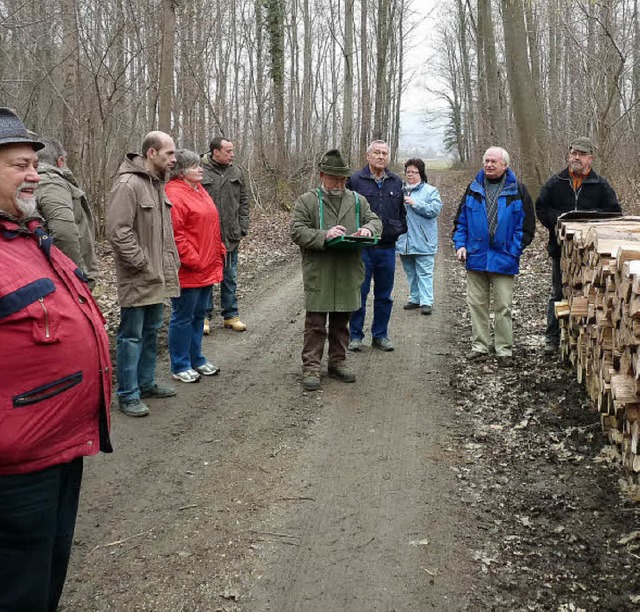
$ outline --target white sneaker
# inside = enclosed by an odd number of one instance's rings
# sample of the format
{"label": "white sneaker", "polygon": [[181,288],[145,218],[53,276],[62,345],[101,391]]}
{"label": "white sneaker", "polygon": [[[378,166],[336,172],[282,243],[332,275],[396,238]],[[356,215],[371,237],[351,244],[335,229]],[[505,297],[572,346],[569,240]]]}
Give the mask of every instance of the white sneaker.
{"label": "white sneaker", "polygon": [[217,375],[220,371],[219,367],[209,362],[207,362],[202,365],[195,368],[198,373],[207,376]]}
{"label": "white sneaker", "polygon": [[188,369],[188,370],[172,374],[172,378],[179,381],[186,383],[194,383],[199,381],[200,377],[199,373],[192,369]]}

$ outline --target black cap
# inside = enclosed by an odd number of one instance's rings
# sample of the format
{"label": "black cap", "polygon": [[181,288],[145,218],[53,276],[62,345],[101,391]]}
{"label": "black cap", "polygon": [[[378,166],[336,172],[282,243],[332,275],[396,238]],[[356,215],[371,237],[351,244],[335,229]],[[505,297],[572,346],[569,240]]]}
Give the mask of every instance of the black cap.
{"label": "black cap", "polygon": [[30,144],[33,148],[35,152],[45,147],[44,143],[38,141],[31,138],[28,131],[18,116],[8,108],[4,107],[0,107],[0,146],[10,144],[17,144],[21,143]]}

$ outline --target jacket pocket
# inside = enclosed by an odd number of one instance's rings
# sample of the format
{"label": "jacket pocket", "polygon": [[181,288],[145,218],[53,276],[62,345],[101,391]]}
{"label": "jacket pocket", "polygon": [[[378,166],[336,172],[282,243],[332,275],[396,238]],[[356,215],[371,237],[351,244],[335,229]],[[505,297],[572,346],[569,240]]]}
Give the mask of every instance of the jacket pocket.
{"label": "jacket pocket", "polygon": [[84,374],[80,371],[73,374],[30,390],[13,397],[13,404],[14,408],[19,408],[35,404],[42,401],[49,399],[66,391],[82,382]]}
{"label": "jacket pocket", "polygon": [[60,318],[53,296],[56,288],[52,280],[47,278],[41,278],[0,297],[0,320],[11,317],[11,324],[24,331],[31,329],[32,339],[36,344],[49,344],[58,342],[57,330]]}
{"label": "jacket pocket", "polygon": [[15,314],[47,296],[55,291],[55,285],[49,278],[41,278],[19,288],[1,297],[0,298],[0,320]]}

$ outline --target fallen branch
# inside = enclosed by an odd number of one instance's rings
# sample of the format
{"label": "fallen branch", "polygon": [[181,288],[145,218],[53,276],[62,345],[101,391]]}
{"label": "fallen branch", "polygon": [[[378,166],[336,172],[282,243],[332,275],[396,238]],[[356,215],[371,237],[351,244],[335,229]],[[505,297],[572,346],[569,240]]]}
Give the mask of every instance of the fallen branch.
{"label": "fallen branch", "polygon": [[100,544],[95,546],[90,552],[90,554],[101,548],[107,548],[119,545],[136,538],[141,537],[148,534],[154,530],[154,527],[146,531],[136,534],[126,538],[105,544]]}

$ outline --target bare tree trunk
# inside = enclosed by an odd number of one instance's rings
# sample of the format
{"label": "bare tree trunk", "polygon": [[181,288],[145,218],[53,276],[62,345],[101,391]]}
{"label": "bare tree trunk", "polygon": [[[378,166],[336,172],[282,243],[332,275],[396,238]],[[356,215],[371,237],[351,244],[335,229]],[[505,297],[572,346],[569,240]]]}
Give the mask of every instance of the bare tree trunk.
{"label": "bare tree trunk", "polygon": [[388,99],[387,58],[389,39],[389,4],[391,0],[378,0],[378,25],[376,35],[376,73],[374,113],[373,132],[373,139],[379,139],[386,140],[388,130],[383,124],[383,118],[385,107],[385,100]]}
{"label": "bare tree trunk", "polygon": [[313,38],[309,0],[304,0],[303,5],[303,25],[304,37],[303,60],[303,72],[304,76],[303,89],[302,130],[302,139],[307,144],[311,139],[312,96],[313,86],[312,47]]}
{"label": "bare tree trunk", "polygon": [[537,105],[528,58],[527,39],[522,0],[502,0],[505,48],[509,86],[522,158],[523,174],[532,197],[536,198],[542,184],[546,180],[549,170],[544,161],[546,157],[543,142],[539,139],[542,125],[542,113]]}
{"label": "bare tree trunk", "polygon": [[159,80],[160,84],[159,91],[159,120],[158,125],[159,129],[168,133],[171,132],[172,99],[174,80],[174,56],[175,34],[175,0],[163,0],[163,27],[162,50],[162,57]]}
{"label": "bare tree trunk", "polygon": [[344,72],[343,117],[343,125],[341,151],[349,165],[351,161],[353,143],[353,72],[354,50],[353,39],[354,17],[354,0],[345,0],[344,46]]}
{"label": "bare tree trunk", "polygon": [[276,168],[280,171],[284,170],[286,157],[285,142],[284,88],[285,61],[284,52],[284,0],[266,0],[267,12],[267,29],[270,45],[270,69],[273,91],[274,122],[275,140],[275,154]]}
{"label": "bare tree trunk", "polygon": [[494,30],[490,0],[478,0],[477,35],[484,60],[484,75],[478,70],[479,78],[478,88],[481,93],[479,106],[480,114],[485,115],[485,123],[488,127],[488,141],[494,144],[505,145],[505,118],[501,109],[501,89],[496,51]]}
{"label": "bare tree trunk", "polygon": [[369,142],[369,136],[371,117],[370,94],[367,45],[368,37],[367,29],[368,9],[368,0],[361,0],[360,31],[360,51],[361,73],[361,103],[360,146],[360,155],[363,157]]}

